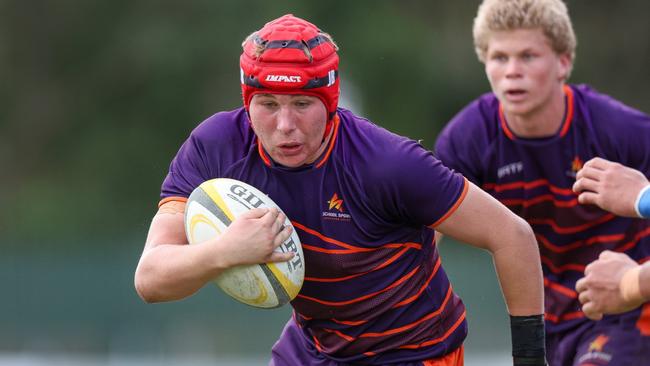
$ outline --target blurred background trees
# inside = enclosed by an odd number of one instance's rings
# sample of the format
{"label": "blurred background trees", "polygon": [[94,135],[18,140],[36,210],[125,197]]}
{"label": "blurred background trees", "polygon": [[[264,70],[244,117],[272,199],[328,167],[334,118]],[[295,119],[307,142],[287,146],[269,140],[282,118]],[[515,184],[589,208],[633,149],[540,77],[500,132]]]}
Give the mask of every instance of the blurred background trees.
{"label": "blurred background trees", "polygon": [[[27,1],[0,0],[0,282],[3,294],[0,303],[0,351],[17,352],[35,350],[70,352],[160,352],[174,345],[184,350],[247,350],[267,352],[289,311],[263,312],[239,306],[211,288],[184,302],[161,305],[143,305],[132,290],[132,276],[169,162],[192,128],[214,112],[237,108],[240,104],[238,61],[241,41],[265,22],[289,12],[312,21],[334,37],[340,47],[342,85],[345,105],[386,128],[419,140],[430,148],[439,130],[463,105],[490,88],[474,54],[470,29],[479,1],[339,1],[152,1]],[[650,35],[650,3],[641,0],[567,1],[578,38],[578,54],[571,82],[586,83],[646,112],[650,112]],[[504,313],[497,287],[482,286],[464,272],[476,261],[484,261],[479,252],[450,248],[447,253],[457,289],[466,297],[477,322],[471,325],[478,335],[489,324],[482,312]],[[250,339],[250,331],[258,331],[256,344],[236,345],[241,339]],[[260,332],[250,323],[269,324]],[[507,333],[496,343],[508,344]],[[474,344],[490,344],[476,336]]]}

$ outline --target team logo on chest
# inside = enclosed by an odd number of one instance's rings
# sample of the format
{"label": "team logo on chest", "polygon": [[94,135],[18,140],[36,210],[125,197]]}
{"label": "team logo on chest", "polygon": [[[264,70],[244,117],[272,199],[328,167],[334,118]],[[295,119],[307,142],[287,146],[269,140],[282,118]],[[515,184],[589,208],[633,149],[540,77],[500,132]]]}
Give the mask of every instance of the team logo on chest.
{"label": "team logo on chest", "polygon": [[610,338],[604,334],[599,334],[590,344],[587,353],[583,354],[579,359],[578,363],[582,364],[585,362],[591,362],[597,364],[609,363],[612,359],[612,355],[603,351],[603,349],[608,342]]}
{"label": "team logo on chest", "polygon": [[570,170],[565,173],[570,177],[575,178],[578,171],[583,168],[583,163],[582,159],[578,156],[576,155],[571,162],[571,166]]}
{"label": "team logo on chest", "polygon": [[351,215],[345,212],[344,205],[343,207],[344,202],[342,198],[339,198],[338,194],[335,192],[330,199],[326,201],[326,210],[322,212],[322,216],[324,219],[340,221],[351,221]]}

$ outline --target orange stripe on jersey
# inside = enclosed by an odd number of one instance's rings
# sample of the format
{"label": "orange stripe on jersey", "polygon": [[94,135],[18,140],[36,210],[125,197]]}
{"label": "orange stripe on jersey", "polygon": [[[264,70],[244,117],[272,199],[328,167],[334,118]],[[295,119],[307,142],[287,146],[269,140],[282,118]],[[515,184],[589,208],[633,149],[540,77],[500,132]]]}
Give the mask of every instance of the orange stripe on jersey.
{"label": "orange stripe on jersey", "polygon": [[572,122],[574,111],[574,98],[572,89],[568,85],[564,85],[563,89],[567,99],[567,110],[565,119],[563,123],[563,126],[559,134],[561,138],[564,137],[568,131]]}
{"label": "orange stripe on jersey", "polygon": [[[393,308],[403,306],[412,302],[416,300],[428,286],[430,282],[436,274],[441,264],[441,260],[439,256],[432,271],[432,272],[429,277],[426,281],[421,287],[419,291],[414,295],[394,305]],[[450,287],[451,289],[451,284]]]}
{"label": "orange stripe on jersey", "polygon": [[[624,236],[623,234],[616,234],[612,235],[604,235],[591,238],[585,241],[578,241],[570,244],[566,247],[559,247],[553,245],[540,235],[535,235],[538,237],[538,241],[542,242],[544,246],[556,252],[562,253],[573,249],[580,248],[597,243],[604,243],[621,241]],[[547,265],[552,272],[559,273],[569,270],[583,272],[586,265],[578,263],[572,263],[561,266],[555,266],[554,263],[547,257],[543,256],[541,257],[542,263]],[[638,233],[637,233],[633,239],[625,243],[620,244],[610,250],[618,252],[624,252],[632,248],[644,237],[650,235],[650,228],[648,228]],[[649,257],[637,262],[647,261],[650,257]]]}
{"label": "orange stripe on jersey", "polygon": [[301,247],[316,251],[333,254],[348,254],[374,251],[382,249],[390,248],[411,247],[409,248],[421,249],[421,244],[411,242],[399,243],[391,243],[383,245],[379,247],[372,248],[358,247],[326,236],[295,221],[291,221],[293,226],[326,242],[348,249],[348,251],[342,251],[338,252],[334,250],[320,248],[303,244]]}
{"label": "orange stripe on jersey", "polygon": [[[399,303],[395,304],[392,308],[396,308],[407,304],[412,302],[417,299],[426,288],[439,269],[441,264],[440,258],[438,258],[432,272],[426,281],[421,287],[418,293],[406,299]],[[367,320],[351,321],[347,321],[339,320],[332,318],[330,320],[336,323],[347,325],[355,326],[367,323]],[[449,293],[453,290],[450,284]],[[306,319],[311,319],[302,315],[301,316]],[[443,302],[447,302],[446,298]]]}
{"label": "orange stripe on jersey", "polygon": [[464,182],[464,184],[463,189],[461,194],[457,200],[452,207],[448,210],[446,214],[442,216],[442,217],[432,224],[427,226],[431,227],[429,228],[434,228],[448,218],[460,205],[463,201],[467,194],[469,187],[469,183],[467,179],[465,177]]}
{"label": "orange stripe on jersey", "polygon": [[338,133],[340,120],[338,114],[336,114],[334,120],[334,131],[329,143],[329,146],[326,152],[321,160],[316,164],[315,168],[320,168],[328,159],[335,144],[335,141],[337,137]]}
{"label": "orange stripe on jersey", "polygon": [[332,254],[344,255],[349,254],[357,254],[363,252],[369,252],[374,251],[378,248],[368,248],[346,249],[327,249],[315,246],[302,243],[302,248],[311,251]]}
{"label": "orange stripe on jersey", "polygon": [[584,272],[586,265],[578,264],[568,264],[560,266],[555,266],[553,262],[549,258],[542,256],[541,259],[542,263],[548,267],[550,271],[557,274],[568,271],[573,271]]}
{"label": "orange stripe on jersey", "polygon": [[322,300],[312,297],[306,296],[299,293],[297,297],[308,300],[316,302],[322,304],[332,306],[342,306],[351,304],[362,301],[380,294],[400,285],[401,284],[412,277],[420,268],[420,266],[417,266],[409,273],[393,283],[389,286],[382,290],[372,293],[353,299],[345,301],[328,301]]}
{"label": "orange stripe on jersey", "polygon": [[383,332],[372,332],[360,334],[358,338],[369,338],[380,337],[394,334],[403,332],[437,316],[445,309],[448,302],[451,297],[452,293],[452,288],[453,287],[449,286],[447,293],[442,303],[438,309],[431,313],[414,322],[400,327],[391,329]]}
{"label": "orange stripe on jersey", "polygon": [[546,248],[553,252],[558,253],[563,253],[580,248],[591,245],[604,243],[611,242],[616,242],[621,240],[624,238],[624,234],[601,235],[592,237],[587,240],[582,240],[576,241],[566,245],[560,246],[552,243],[541,234],[536,234],[535,236],[542,245]]}
{"label": "orange stripe on jersey", "polygon": [[[551,251],[557,253],[564,253],[573,250],[597,244],[610,243],[615,243],[621,241],[626,236],[623,234],[601,235],[592,237],[587,240],[579,240],[566,245],[561,246],[553,244],[541,234],[535,234],[538,242]],[[633,239],[621,245],[617,246],[614,250],[619,252],[623,252],[635,246],[638,241],[646,236],[650,235],[650,228],[646,228],[635,235]]]}
{"label": "orange stripe on jersey", "polygon": [[303,243],[302,244],[303,249],[306,249],[311,251],[332,254],[344,255],[351,254],[356,254],[362,252],[367,252],[376,251],[382,249],[407,248],[413,248],[419,250],[421,249],[421,244],[409,242],[404,243],[392,243],[384,245],[379,247],[373,248],[361,248],[361,247],[354,249],[327,249]]}
{"label": "orange stripe on jersey", "polygon": [[177,201],[168,201],[159,206],[159,208],[156,214],[184,214],[185,210],[186,204],[185,202]]}
{"label": "orange stripe on jersey", "polygon": [[339,320],[332,318],[330,320],[336,323],[342,324],[345,325],[356,326],[364,324],[368,322],[367,320],[353,321],[347,321]]}
{"label": "orange stripe on jersey", "polygon": [[529,200],[519,199],[503,199],[499,200],[505,205],[510,206],[522,206],[526,208],[530,207],[539,203],[547,201],[551,201],[555,207],[573,207],[578,205],[578,202],[576,198],[566,201],[556,200],[554,195],[548,194],[546,195],[542,195]]}
{"label": "orange stripe on jersey", "polygon": [[567,313],[560,316],[548,313],[545,313],[545,319],[554,323],[558,323],[562,321],[572,320],[575,319],[584,318],[585,316],[583,312],[581,311],[577,311],[575,312]]}
{"label": "orange stripe on jersey", "polygon": [[641,336],[650,336],[650,303],[646,303],[643,307],[639,318],[636,324],[637,329],[639,329]]}
{"label": "orange stripe on jersey", "polygon": [[499,111],[498,109],[500,124],[501,126],[503,131],[507,137],[511,140],[515,140],[515,136],[514,135],[509,128],[506,122],[506,121],[503,108],[501,104],[499,104]]}
{"label": "orange stripe on jersey", "polygon": [[353,342],[355,339],[356,338],[346,335],[339,331],[326,328],[323,328],[323,330],[329,333],[333,333],[349,342]]}
{"label": "orange stripe on jersey", "polygon": [[258,152],[265,165],[270,166],[271,166],[270,158],[267,156],[260,141],[258,139]]}
{"label": "orange stripe on jersey", "polygon": [[322,353],[323,351],[322,347],[320,343],[316,337],[314,336],[312,336],[314,343],[314,344],[318,351]]}
{"label": "orange stripe on jersey", "polygon": [[443,341],[447,338],[461,325],[464,320],[466,316],[466,311],[464,311],[459,318],[442,336],[435,339],[423,342],[418,344],[405,345],[398,347],[401,349],[416,349],[426,347],[439,343]]}
{"label": "orange stripe on jersey", "polygon": [[[311,320],[314,318],[301,314],[296,314],[305,320]],[[295,315],[295,310],[294,313]],[[297,320],[296,322],[298,323]]]}
{"label": "orange stripe on jersey", "polygon": [[391,248],[391,249],[404,247],[407,248],[411,248],[419,250],[422,248],[422,245],[418,243],[412,242],[406,242],[402,243],[391,243],[383,245],[375,249],[378,249]]}
{"label": "orange stripe on jersey", "polygon": [[405,253],[409,248],[404,248],[387,260],[377,266],[367,271],[343,277],[333,278],[304,277],[304,280],[308,281],[321,282],[338,282],[347,280],[361,276],[366,274],[383,268],[387,266],[395,261]]}
{"label": "orange stripe on jersey", "polygon": [[640,239],[646,236],[650,235],[650,227],[642,231],[638,232],[632,240],[626,243],[621,246],[614,249],[615,251],[619,252],[623,252],[634,247],[638,242]]}
{"label": "orange stripe on jersey", "polygon": [[[353,252],[366,252],[375,250],[377,248],[370,248],[356,247],[354,246],[326,236],[297,222],[292,221],[293,226],[309,234],[313,235],[326,242],[348,249]],[[307,246],[303,245],[303,249]]]}
{"label": "orange stripe on jersey", "polygon": [[578,298],[577,292],[573,290],[556,283],[552,282],[544,277],[544,286],[568,297],[576,299]]}
{"label": "orange stripe on jersey", "polygon": [[158,202],[158,208],[159,208],[164,204],[168,202],[176,201],[179,202],[187,202],[188,198],[184,197],[177,196],[173,196],[171,197],[167,197]]}
{"label": "orange stripe on jersey", "polygon": [[528,219],[528,223],[532,225],[547,225],[551,227],[555,233],[562,234],[572,234],[584,231],[590,228],[601,224],[613,220],[616,216],[612,214],[607,214],[596,220],[577,226],[561,227],[552,219]]}
{"label": "orange stripe on jersey", "polygon": [[538,179],[530,182],[520,181],[502,184],[488,183],[485,184],[481,187],[485,190],[493,189],[497,192],[519,189],[523,189],[528,190],[536,188],[542,186],[548,186],[549,190],[555,194],[575,196],[576,195],[571,188],[563,188],[553,185],[546,179]]}

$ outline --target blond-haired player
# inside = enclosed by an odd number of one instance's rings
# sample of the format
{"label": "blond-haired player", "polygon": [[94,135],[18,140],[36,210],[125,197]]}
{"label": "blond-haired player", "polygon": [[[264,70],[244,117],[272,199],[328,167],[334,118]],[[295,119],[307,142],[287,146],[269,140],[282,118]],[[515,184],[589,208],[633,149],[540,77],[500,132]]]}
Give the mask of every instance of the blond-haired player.
{"label": "blond-haired player", "polygon": [[438,138],[435,153],[446,165],[460,172],[529,222],[537,237],[544,274],[548,362],[552,365],[640,365],[650,359],[650,306],[646,305],[625,313],[607,316],[595,323],[583,312],[575,286],[577,281],[584,276],[585,267],[606,250],[624,253],[637,262],[650,258],[650,220],[617,216],[585,201],[579,201],[572,189],[577,173],[585,162],[599,156],[649,175],[650,166],[650,117],[584,85],[567,84],[575,57],[576,39],[566,5],[560,0],[483,0],[474,23],[474,44],[479,60],[483,63],[492,91],[475,100],[455,116]]}

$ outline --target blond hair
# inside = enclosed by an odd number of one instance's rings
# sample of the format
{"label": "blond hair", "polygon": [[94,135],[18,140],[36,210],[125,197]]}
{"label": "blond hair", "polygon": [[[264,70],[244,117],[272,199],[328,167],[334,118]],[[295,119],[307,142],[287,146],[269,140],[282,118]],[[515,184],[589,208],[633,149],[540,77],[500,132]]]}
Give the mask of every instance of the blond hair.
{"label": "blond hair", "polygon": [[541,29],[550,42],[552,49],[559,54],[569,55],[571,60],[575,60],[576,39],[566,5],[562,0],[484,0],[478,8],[478,12],[473,24],[473,37],[475,50],[480,61],[485,62],[489,39],[492,31],[506,31],[520,29]]}

